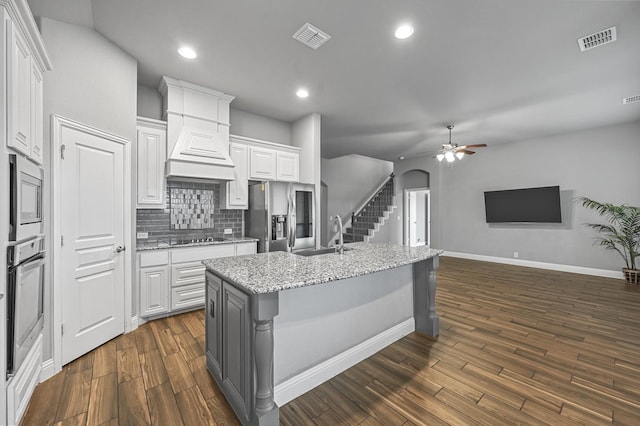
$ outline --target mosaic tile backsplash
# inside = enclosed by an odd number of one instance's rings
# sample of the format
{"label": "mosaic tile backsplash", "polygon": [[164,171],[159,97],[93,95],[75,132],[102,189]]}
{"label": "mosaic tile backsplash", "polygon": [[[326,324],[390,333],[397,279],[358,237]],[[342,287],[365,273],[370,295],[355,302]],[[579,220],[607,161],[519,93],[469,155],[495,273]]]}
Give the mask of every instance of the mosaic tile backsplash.
{"label": "mosaic tile backsplash", "polygon": [[170,188],[170,217],[172,229],[207,229],[214,228],[214,191],[205,189]]}
{"label": "mosaic tile backsplash", "polygon": [[[152,246],[162,242],[171,244],[183,241],[222,237],[231,238],[239,238],[243,236],[243,210],[230,210],[220,209],[220,185],[212,183],[178,181],[168,180],[167,184],[165,209],[137,209],[137,232],[148,232],[148,239],[137,239],[137,246]],[[224,234],[224,228],[232,229],[232,234]]]}

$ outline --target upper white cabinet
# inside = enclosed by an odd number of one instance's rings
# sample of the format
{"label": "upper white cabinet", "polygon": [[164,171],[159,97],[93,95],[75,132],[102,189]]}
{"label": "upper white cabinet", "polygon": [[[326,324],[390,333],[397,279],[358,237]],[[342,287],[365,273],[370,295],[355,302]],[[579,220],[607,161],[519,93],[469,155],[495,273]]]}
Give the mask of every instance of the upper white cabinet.
{"label": "upper white cabinet", "polygon": [[8,130],[7,146],[25,155],[38,164],[43,164],[43,71],[52,67],[40,39],[39,33],[28,31],[28,36],[16,22],[22,19],[27,30],[32,30],[31,23],[33,22],[31,16],[25,17],[20,14],[24,2],[9,2],[6,9],[1,9],[4,28],[0,28],[6,35],[6,78],[7,126]]}
{"label": "upper white cabinet", "polygon": [[277,157],[276,180],[281,181],[299,182],[299,153],[297,152],[277,151]]}
{"label": "upper white cabinet", "polygon": [[229,149],[231,159],[235,165],[234,172],[234,180],[221,185],[222,194],[221,199],[224,204],[225,209],[248,209],[248,163],[248,148],[247,144],[231,136]]}
{"label": "upper white cabinet", "polygon": [[164,171],[166,156],[166,122],[139,117],[137,123],[137,208],[161,209],[165,208],[166,203],[165,190],[165,180]]}
{"label": "upper white cabinet", "polygon": [[300,148],[247,138],[243,138],[249,147],[249,180],[271,180],[299,182],[299,166]]}
{"label": "upper white cabinet", "polygon": [[272,149],[255,146],[249,146],[249,154],[250,152],[249,162],[250,178],[258,180],[276,180],[276,170],[277,164],[276,151]]}

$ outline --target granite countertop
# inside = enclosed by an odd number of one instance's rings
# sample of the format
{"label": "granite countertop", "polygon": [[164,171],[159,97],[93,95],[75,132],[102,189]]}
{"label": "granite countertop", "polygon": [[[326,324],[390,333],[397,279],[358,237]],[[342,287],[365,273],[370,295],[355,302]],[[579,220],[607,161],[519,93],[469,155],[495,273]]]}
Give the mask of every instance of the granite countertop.
{"label": "granite countertop", "polygon": [[207,241],[182,241],[178,242],[174,240],[155,242],[147,244],[138,245],[135,251],[141,251],[165,249],[189,247],[204,246],[213,245],[230,244],[254,242],[260,241],[258,239],[251,237],[241,237],[237,238],[211,239]]}
{"label": "granite countertop", "polygon": [[424,246],[418,247],[409,247],[388,243],[360,243],[344,244],[348,250],[341,255],[334,253],[306,257],[286,252],[274,252],[243,256],[207,260],[203,262],[207,269],[253,294],[263,294],[329,282],[337,280],[355,277],[390,269],[428,259],[440,255],[444,252]]}

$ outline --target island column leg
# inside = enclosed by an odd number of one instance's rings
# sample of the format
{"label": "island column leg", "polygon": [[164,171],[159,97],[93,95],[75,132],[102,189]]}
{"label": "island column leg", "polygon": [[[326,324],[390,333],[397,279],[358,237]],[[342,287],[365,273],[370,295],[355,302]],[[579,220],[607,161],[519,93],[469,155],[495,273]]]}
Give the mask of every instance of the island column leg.
{"label": "island column leg", "polygon": [[434,337],[439,334],[439,317],[436,312],[435,307],[435,300],[437,284],[436,275],[436,271],[439,265],[439,255],[426,260],[418,262],[413,264],[414,313],[415,327],[416,331],[426,335]]}
{"label": "island column leg", "polygon": [[253,296],[252,311],[254,330],[254,353],[256,386],[255,387],[255,424],[262,426],[279,425],[279,408],[274,400],[274,381],[273,377],[274,361],[273,318],[279,313],[278,298],[278,293],[270,293]]}

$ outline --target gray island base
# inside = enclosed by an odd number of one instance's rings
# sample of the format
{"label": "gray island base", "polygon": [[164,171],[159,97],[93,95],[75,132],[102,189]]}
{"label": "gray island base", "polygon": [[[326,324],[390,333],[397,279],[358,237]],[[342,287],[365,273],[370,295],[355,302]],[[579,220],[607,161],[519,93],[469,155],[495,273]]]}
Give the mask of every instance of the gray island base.
{"label": "gray island base", "polygon": [[206,346],[207,367],[241,422],[246,425],[278,425],[280,407],[413,331],[434,337],[438,335],[439,319],[435,310],[436,276],[441,251],[423,247],[407,247],[385,243],[354,243],[342,254],[325,254],[308,257],[282,252],[266,253],[206,261]]}

